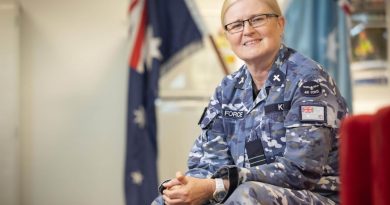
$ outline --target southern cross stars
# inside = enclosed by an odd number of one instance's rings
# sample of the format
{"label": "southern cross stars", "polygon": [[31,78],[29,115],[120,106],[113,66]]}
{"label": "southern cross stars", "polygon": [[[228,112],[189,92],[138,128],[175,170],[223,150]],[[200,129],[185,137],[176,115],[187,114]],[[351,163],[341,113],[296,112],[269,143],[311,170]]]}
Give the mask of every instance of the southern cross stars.
{"label": "southern cross stars", "polygon": [[157,38],[153,36],[153,30],[151,26],[149,26],[147,31],[147,35],[144,53],[145,57],[146,65],[147,69],[151,69],[152,65],[152,62],[153,58],[160,60],[162,59],[162,56],[159,48],[161,44],[161,38]]}
{"label": "southern cross stars", "polygon": [[143,180],[143,176],[141,172],[137,171],[135,171],[130,174],[132,179],[132,182],[137,185],[141,185]]}
{"label": "southern cross stars", "polygon": [[134,110],[134,114],[135,118],[134,119],[134,123],[138,125],[139,128],[144,128],[145,126],[145,110],[143,106],[139,106],[138,109]]}

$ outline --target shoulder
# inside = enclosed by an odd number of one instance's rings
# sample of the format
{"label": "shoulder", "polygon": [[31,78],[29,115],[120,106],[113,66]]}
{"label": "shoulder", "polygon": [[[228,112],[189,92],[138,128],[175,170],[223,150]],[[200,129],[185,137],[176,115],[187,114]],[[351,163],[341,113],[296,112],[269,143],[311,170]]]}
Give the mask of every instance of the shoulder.
{"label": "shoulder", "polygon": [[242,65],[238,70],[226,76],[222,79],[221,85],[229,85],[233,84],[234,85],[239,78],[243,75],[245,75],[246,66],[244,65]]}
{"label": "shoulder", "polygon": [[[344,98],[341,95],[334,80],[320,64],[310,58],[303,55],[297,52],[291,54],[285,63],[287,72],[287,81],[285,94],[293,103],[288,117],[286,117],[287,121],[286,126],[309,124],[313,124],[336,128],[339,124],[342,114],[346,112],[346,106]],[[307,114],[310,111],[312,115]],[[319,116],[323,116],[320,120]]]}
{"label": "shoulder", "polygon": [[217,109],[220,108],[220,104],[226,101],[226,96],[230,96],[229,94],[233,92],[235,88],[236,82],[240,82],[237,80],[239,80],[241,76],[245,75],[246,66],[242,66],[241,68],[233,73],[226,76],[225,76],[215,90],[214,95],[211,97],[209,105],[209,109],[219,110]]}
{"label": "shoulder", "polygon": [[219,85],[216,90],[216,93],[225,93],[225,94],[233,92],[235,88],[237,82],[240,82],[240,78],[246,75],[246,67],[244,64],[240,69],[224,77]]}
{"label": "shoulder", "polygon": [[290,75],[289,76],[297,79],[301,79],[314,80],[309,78],[322,78],[327,79],[329,78],[329,74],[325,71],[322,65],[310,58],[298,52],[293,52],[286,61],[285,63],[287,67],[287,75]]}

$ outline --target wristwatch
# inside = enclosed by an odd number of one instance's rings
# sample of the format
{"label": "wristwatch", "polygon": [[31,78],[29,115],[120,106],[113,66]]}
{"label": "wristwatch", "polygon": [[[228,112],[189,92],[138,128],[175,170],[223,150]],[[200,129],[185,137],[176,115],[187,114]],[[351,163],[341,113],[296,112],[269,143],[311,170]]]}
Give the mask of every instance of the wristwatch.
{"label": "wristwatch", "polygon": [[221,178],[215,178],[215,183],[216,187],[214,193],[213,192],[213,197],[216,202],[222,202],[222,201],[226,195],[227,193],[227,192],[224,187],[223,179]]}

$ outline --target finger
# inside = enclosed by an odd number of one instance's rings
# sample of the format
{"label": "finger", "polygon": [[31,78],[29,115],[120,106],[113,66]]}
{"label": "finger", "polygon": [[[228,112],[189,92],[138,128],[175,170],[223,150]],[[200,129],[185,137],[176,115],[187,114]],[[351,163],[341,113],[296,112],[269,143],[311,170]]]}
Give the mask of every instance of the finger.
{"label": "finger", "polygon": [[175,186],[170,187],[169,190],[174,190],[179,189],[183,186],[179,185],[175,185]]}
{"label": "finger", "polygon": [[174,187],[174,188],[166,190],[164,190],[163,195],[166,195],[168,198],[173,199],[180,199],[184,200],[186,198],[187,192],[186,190],[181,187]]}
{"label": "finger", "polygon": [[163,191],[163,196],[167,196],[168,198],[173,199],[180,198],[180,194],[177,194],[179,193],[175,190],[174,190],[167,189]]}
{"label": "finger", "polygon": [[168,181],[162,184],[162,187],[163,185],[166,189],[169,185],[170,187],[170,184],[172,180]]}
{"label": "finger", "polygon": [[184,175],[180,172],[182,171],[177,171],[176,174],[176,178],[182,177]]}
{"label": "finger", "polygon": [[186,181],[185,175],[184,175],[179,171],[177,172],[176,173],[176,178],[180,183],[185,184],[187,183],[187,179]]}
{"label": "finger", "polygon": [[163,184],[164,187],[169,189],[170,188],[176,185],[180,185],[182,183],[175,178],[171,180],[170,181]]}
{"label": "finger", "polygon": [[180,204],[184,203],[182,199],[172,199],[165,195],[163,195],[163,197],[165,204],[170,205]]}

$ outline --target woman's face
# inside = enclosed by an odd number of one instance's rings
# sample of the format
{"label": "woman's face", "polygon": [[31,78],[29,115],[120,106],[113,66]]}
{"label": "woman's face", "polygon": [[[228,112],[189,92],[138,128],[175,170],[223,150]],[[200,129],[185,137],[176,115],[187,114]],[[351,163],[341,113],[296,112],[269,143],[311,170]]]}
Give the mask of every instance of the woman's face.
{"label": "woman's face", "polygon": [[[283,17],[275,18],[277,17],[267,17],[267,24],[254,28],[247,22],[245,23],[243,31],[231,34],[226,30],[226,36],[231,45],[232,49],[237,56],[248,63],[252,62],[265,61],[273,59],[279,49],[284,26],[284,21]],[[236,2],[225,12],[224,21],[225,25],[232,22],[245,20],[259,14],[268,14],[275,13],[266,4],[258,0],[241,0]]]}

